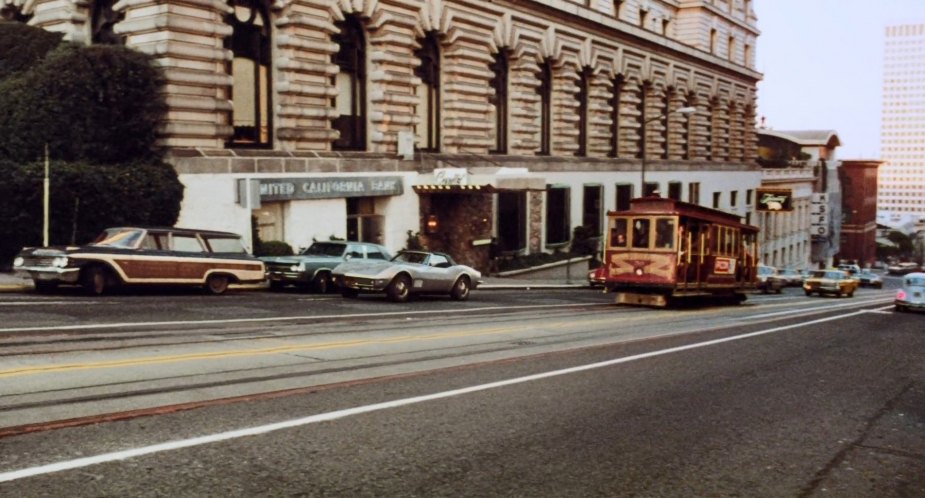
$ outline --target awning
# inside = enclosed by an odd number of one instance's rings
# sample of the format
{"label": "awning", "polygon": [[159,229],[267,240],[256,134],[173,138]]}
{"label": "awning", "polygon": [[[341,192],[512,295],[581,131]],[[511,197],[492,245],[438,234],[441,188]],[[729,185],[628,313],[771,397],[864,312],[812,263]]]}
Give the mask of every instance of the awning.
{"label": "awning", "polygon": [[[453,194],[489,194],[501,192],[536,191],[546,191],[546,181],[544,177],[531,174],[526,168],[486,167],[468,168],[453,168],[450,174],[446,174],[450,169],[436,169],[433,178],[429,175],[422,178],[425,182],[432,178],[433,183],[427,183],[412,186],[416,193],[438,194],[442,193]],[[450,180],[443,183],[438,182],[442,179]]]}

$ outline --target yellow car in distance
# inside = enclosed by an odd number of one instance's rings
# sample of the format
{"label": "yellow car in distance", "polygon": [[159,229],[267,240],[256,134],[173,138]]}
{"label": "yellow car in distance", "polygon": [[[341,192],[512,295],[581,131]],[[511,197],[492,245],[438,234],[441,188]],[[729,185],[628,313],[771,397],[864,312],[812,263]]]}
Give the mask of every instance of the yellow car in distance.
{"label": "yellow car in distance", "polygon": [[829,269],[827,270],[819,270],[813,271],[809,277],[804,280],[803,287],[806,295],[809,296],[815,293],[820,295],[827,294],[832,294],[838,297],[845,295],[851,298],[860,284],[859,280],[852,277],[847,271]]}

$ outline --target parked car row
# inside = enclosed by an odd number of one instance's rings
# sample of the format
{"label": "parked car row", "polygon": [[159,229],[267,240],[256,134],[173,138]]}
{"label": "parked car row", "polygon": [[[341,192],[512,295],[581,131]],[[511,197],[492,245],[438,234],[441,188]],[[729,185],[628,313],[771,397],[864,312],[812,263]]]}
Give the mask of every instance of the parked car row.
{"label": "parked car row", "polygon": [[295,256],[257,258],[247,253],[239,235],[221,231],[168,228],[118,227],[105,230],[94,242],[83,246],[54,248],[24,248],[12,263],[15,273],[29,275],[38,292],[48,292],[62,285],[78,285],[88,294],[99,295],[115,287],[144,285],[198,286],[213,294],[223,294],[230,284],[262,283],[268,279],[271,291],[287,286],[310,287],[320,292],[328,292],[337,287],[345,297],[354,297],[361,293],[384,293],[393,301],[404,302],[413,294],[446,294],[457,300],[465,300],[481,282],[481,272],[457,263],[446,253],[422,251],[404,251],[393,257],[385,247],[375,244],[339,241],[317,242]]}

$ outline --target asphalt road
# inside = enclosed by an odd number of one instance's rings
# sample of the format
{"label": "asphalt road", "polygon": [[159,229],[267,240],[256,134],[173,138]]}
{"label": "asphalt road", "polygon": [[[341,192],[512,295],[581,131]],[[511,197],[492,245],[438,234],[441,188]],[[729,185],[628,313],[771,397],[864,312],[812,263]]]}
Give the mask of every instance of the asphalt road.
{"label": "asphalt road", "polygon": [[[795,288],[778,295],[755,296],[739,307],[699,306],[669,311],[613,307],[609,296],[590,291],[481,292],[466,304],[434,299],[397,306],[380,300],[347,301],[303,294],[237,293],[219,298],[189,294],[116,296],[88,303],[82,296],[3,295],[0,368],[0,419],[8,432],[0,440],[0,496],[923,496],[925,488],[925,314],[892,313],[890,290],[864,290],[852,298],[806,298]],[[43,422],[24,429],[20,416],[53,423],[80,413],[81,405],[103,406],[95,414],[132,414],[55,429]],[[220,378],[230,382],[218,389],[205,381]],[[164,388],[160,395],[143,390],[153,384]]]}

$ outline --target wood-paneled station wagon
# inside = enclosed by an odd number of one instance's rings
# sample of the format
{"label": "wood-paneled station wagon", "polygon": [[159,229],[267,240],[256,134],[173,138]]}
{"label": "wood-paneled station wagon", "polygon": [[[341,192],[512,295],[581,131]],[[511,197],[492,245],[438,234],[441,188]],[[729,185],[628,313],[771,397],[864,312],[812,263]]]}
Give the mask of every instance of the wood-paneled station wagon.
{"label": "wood-paneled station wagon", "polygon": [[232,283],[257,283],[265,280],[265,269],[263,263],[247,253],[239,235],[233,233],[194,229],[121,227],[107,229],[93,242],[84,246],[60,248],[24,248],[14,261],[13,269],[19,274],[29,274],[38,292],[47,292],[61,285],[80,285],[87,294],[98,295],[113,287],[133,285],[203,286],[210,294],[222,294]]}

